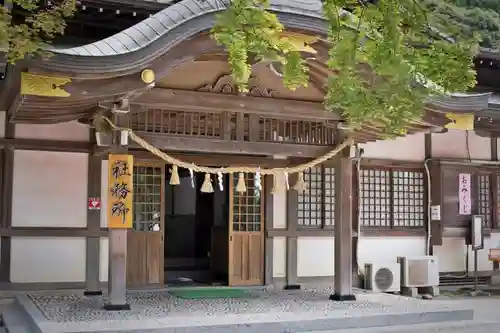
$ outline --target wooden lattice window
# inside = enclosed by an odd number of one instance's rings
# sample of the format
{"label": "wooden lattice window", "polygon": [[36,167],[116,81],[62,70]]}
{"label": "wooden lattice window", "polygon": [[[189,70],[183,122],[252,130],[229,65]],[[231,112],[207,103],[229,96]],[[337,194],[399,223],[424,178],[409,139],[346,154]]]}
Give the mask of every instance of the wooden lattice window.
{"label": "wooden lattice window", "polygon": [[406,171],[392,171],[392,184],[393,200],[394,214],[393,219],[395,227],[423,227],[425,222],[425,201],[424,199],[425,193],[424,172]]}
{"label": "wooden lattice window", "polygon": [[154,224],[160,224],[162,211],[163,171],[163,167],[149,166],[134,166],[133,181],[134,181],[133,202],[133,228],[137,231],[153,231]]}
{"label": "wooden lattice window", "polygon": [[334,224],[335,198],[335,169],[321,166],[308,169],[304,173],[304,179],[306,186],[306,191],[298,194],[298,213],[297,218],[299,226],[310,227],[332,227]]}
{"label": "wooden lattice window", "polygon": [[425,220],[425,192],[424,171],[416,171],[382,170],[370,169],[362,169],[360,176],[360,208],[359,212],[360,222],[363,227],[402,228],[420,228],[424,226]]}
{"label": "wooden lattice window", "polygon": [[489,174],[480,174],[477,176],[478,190],[478,214],[483,215],[484,217],[484,223],[485,227],[491,226],[492,208],[491,178]]}
{"label": "wooden lattice window", "polygon": [[245,174],[245,179],[246,191],[242,193],[237,192],[236,188],[238,181],[238,176],[233,176],[233,187],[232,191],[233,195],[233,202],[232,217],[233,231],[244,231],[248,232],[257,231],[261,231],[262,221],[262,206],[261,208],[262,195],[261,191],[255,185],[254,174]]}
{"label": "wooden lattice window", "polygon": [[391,206],[390,171],[386,170],[361,170],[360,179],[360,209],[359,213],[361,226],[390,227],[391,223],[390,206]]}

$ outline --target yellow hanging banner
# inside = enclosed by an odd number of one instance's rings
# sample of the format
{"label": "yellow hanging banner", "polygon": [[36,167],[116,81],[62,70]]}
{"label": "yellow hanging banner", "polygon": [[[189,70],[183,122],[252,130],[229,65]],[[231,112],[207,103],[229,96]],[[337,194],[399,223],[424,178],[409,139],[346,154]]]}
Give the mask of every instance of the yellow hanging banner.
{"label": "yellow hanging banner", "polygon": [[115,229],[132,228],[133,180],[133,155],[121,155],[109,154],[108,175],[108,196],[107,213],[108,229]]}
{"label": "yellow hanging banner", "polygon": [[474,130],[474,118],[475,120],[474,114],[463,114],[451,113],[447,113],[446,116],[449,119],[453,121],[446,125],[445,124],[445,128],[451,129],[468,130]]}

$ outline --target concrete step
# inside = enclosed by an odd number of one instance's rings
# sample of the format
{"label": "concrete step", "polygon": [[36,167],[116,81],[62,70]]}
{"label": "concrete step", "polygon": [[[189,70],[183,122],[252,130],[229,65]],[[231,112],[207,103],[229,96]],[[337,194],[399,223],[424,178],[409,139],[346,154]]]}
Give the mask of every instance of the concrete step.
{"label": "concrete step", "polygon": [[[434,323],[426,324],[400,325],[381,327],[375,327],[340,330],[330,330],[308,331],[283,330],[258,331],[265,333],[287,332],[306,333],[491,333],[498,332],[499,322],[471,322],[464,323]],[[141,330],[137,330],[119,331],[119,333],[169,333],[173,332],[169,329],[161,329]],[[93,332],[84,332],[87,333],[118,333],[117,331],[95,331]],[[237,328],[233,329],[220,331],[223,332],[240,332]],[[179,332],[184,332],[184,330],[180,328]]]}
{"label": "concrete step", "polygon": [[14,302],[11,302],[7,304],[1,304],[0,308],[2,320],[2,327],[3,331],[0,329],[0,333],[38,333],[32,329],[28,323],[27,319],[23,313]]}
{"label": "concrete step", "polygon": [[395,333],[393,332],[402,333],[488,333],[497,332],[500,325],[500,322],[486,321],[463,321],[465,322],[451,323],[448,322],[444,323],[432,323],[408,325],[403,325],[380,327],[363,328],[357,329],[333,330],[310,331],[306,333]]}

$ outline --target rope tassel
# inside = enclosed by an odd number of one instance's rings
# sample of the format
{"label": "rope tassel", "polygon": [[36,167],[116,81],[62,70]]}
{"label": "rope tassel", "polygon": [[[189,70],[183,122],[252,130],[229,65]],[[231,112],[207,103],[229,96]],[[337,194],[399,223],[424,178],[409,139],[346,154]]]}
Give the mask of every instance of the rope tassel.
{"label": "rope tassel", "polygon": [[214,191],[213,185],[212,184],[211,177],[209,173],[206,173],[205,176],[204,181],[201,187],[201,192],[206,193],[213,193]]}
{"label": "rope tassel", "polygon": [[173,165],[171,171],[171,175],[169,184],[172,185],[179,185],[180,183],[180,181],[178,171],[178,167],[177,165]]}
{"label": "rope tassel", "polygon": [[297,172],[297,180],[294,186],[293,185],[293,189],[300,193],[305,192],[306,188],[306,184],[305,184],[303,172],[299,172],[298,174]]}
{"label": "rope tassel", "polygon": [[244,174],[245,173],[241,172],[238,175],[238,180],[236,188],[236,192],[241,193],[247,192],[245,191],[247,190],[246,188]]}
{"label": "rope tassel", "polygon": [[274,174],[273,177],[273,187],[271,191],[272,195],[281,193],[282,189],[281,185],[280,184],[280,179],[278,179],[278,175],[276,174]]}

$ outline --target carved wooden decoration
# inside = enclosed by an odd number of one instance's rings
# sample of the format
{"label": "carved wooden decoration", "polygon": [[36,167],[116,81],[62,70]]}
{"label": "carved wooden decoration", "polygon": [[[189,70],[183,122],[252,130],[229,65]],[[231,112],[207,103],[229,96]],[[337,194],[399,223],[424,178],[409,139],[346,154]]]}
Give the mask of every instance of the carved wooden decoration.
{"label": "carved wooden decoration", "polygon": [[[216,79],[214,83],[205,85],[198,88],[197,91],[204,92],[222,93],[229,94],[237,94],[238,92],[233,82],[232,78],[230,74],[223,74]],[[256,77],[250,77],[249,84],[248,83],[249,89],[247,95],[255,97],[262,97],[277,98],[277,92],[273,90],[264,87],[260,87],[256,81]]]}

